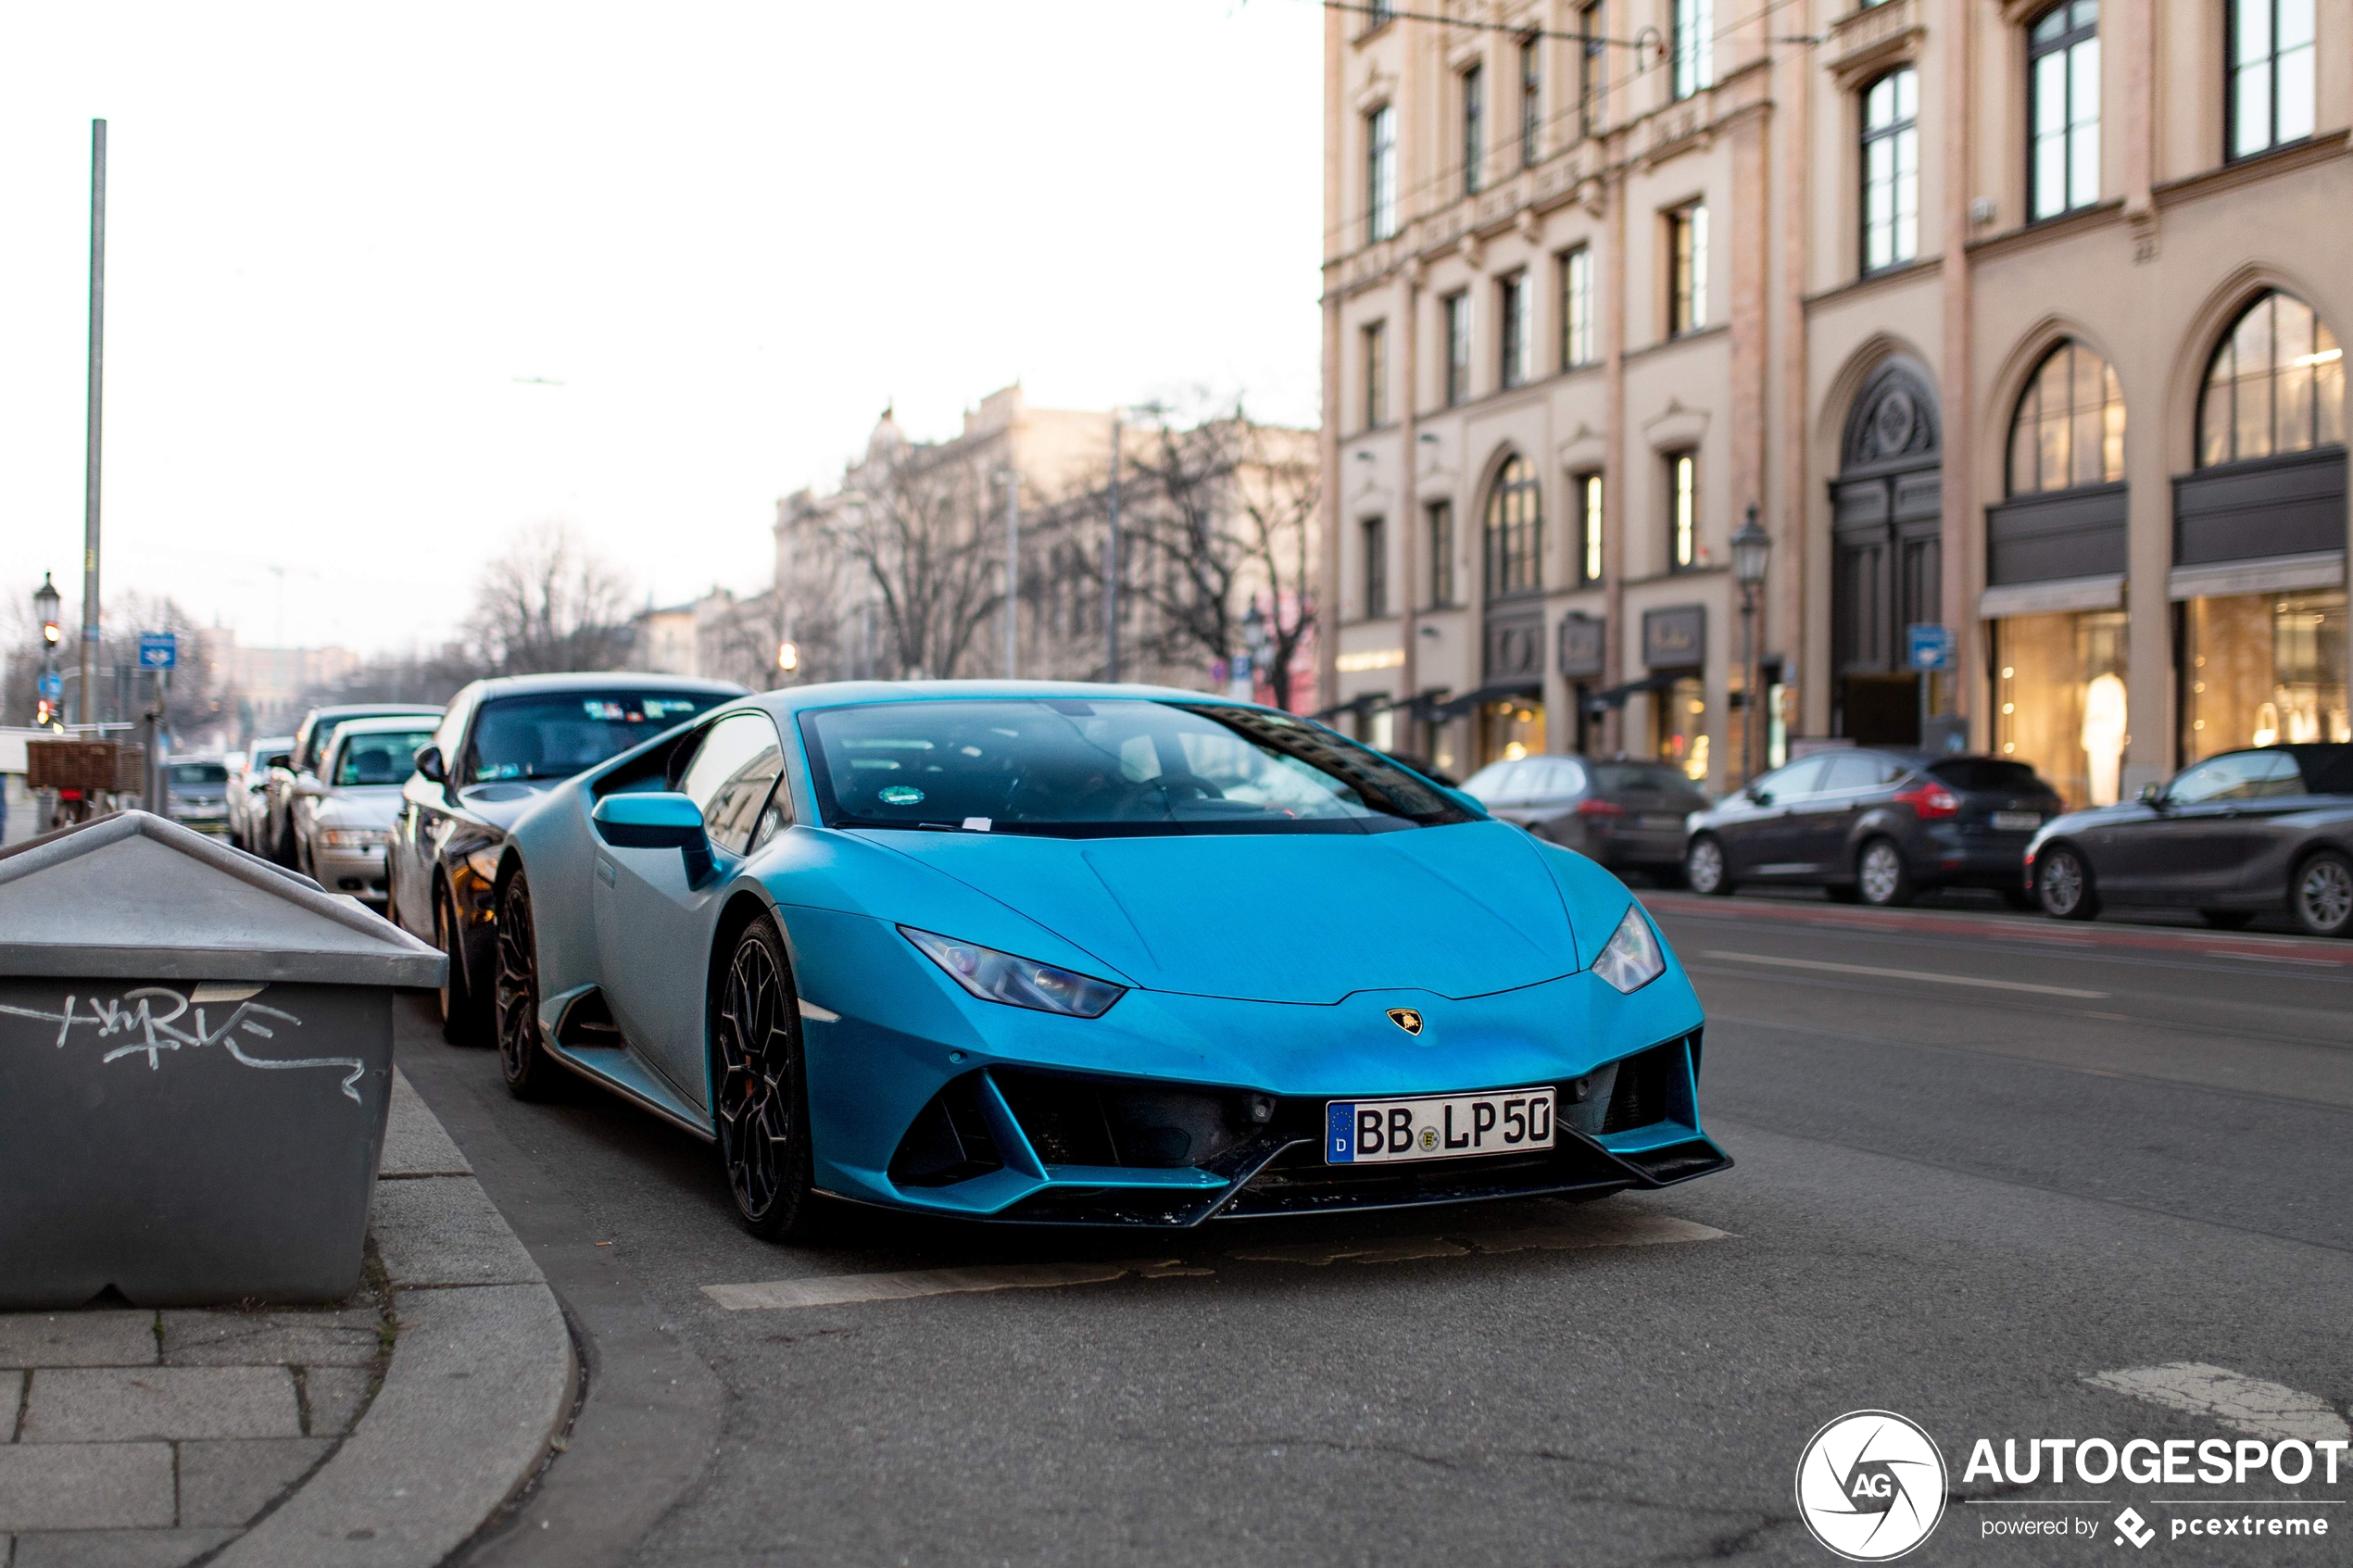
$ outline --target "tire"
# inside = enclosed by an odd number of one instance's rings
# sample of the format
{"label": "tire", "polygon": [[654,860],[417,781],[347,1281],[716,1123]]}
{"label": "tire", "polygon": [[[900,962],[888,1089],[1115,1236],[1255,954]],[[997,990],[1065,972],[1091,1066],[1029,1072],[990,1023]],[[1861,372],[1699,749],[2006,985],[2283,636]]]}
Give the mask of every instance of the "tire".
{"label": "tire", "polygon": [[1875,907],[1893,908],[1912,904],[1918,893],[1901,849],[1891,838],[1879,837],[1868,840],[1856,856],[1855,885],[1863,903]]}
{"label": "tire", "polygon": [[438,994],[444,1040],[452,1045],[465,1047],[481,1045],[486,1029],[484,999],[471,984],[447,892],[437,888],[434,897],[434,940],[447,959],[445,978]]}
{"label": "tire", "polygon": [[743,931],[722,975],[712,1005],[712,1085],[719,1160],[740,1221],[752,1235],[772,1241],[806,1239],[817,1229],[819,1200],[814,1194],[799,1010],[783,941],[770,917],[763,914]]}
{"label": "tire", "polygon": [[511,1095],[522,1100],[538,1100],[549,1098],[562,1069],[549,1058],[541,1040],[538,1011],[540,998],[535,962],[535,935],[527,879],[519,870],[500,891],[497,926],[497,970],[492,996],[496,1039],[503,1077]]}
{"label": "tire", "polygon": [[2344,936],[2353,932],[2353,859],[2336,850],[2325,850],[2310,856],[2298,866],[2291,884],[2289,904],[2300,928],[2308,935],[2326,937]]}
{"label": "tire", "polygon": [[2207,925],[2220,930],[2235,931],[2245,929],[2254,919],[2254,911],[2207,909],[2199,910],[2200,917]]}
{"label": "tire", "polygon": [[1713,896],[1728,896],[1734,891],[1734,884],[1727,873],[1726,860],[1720,842],[1712,835],[1701,834],[1688,847],[1682,868],[1682,882],[1692,892]]}
{"label": "tire", "polygon": [[2046,850],[2038,860],[2035,872],[2035,888],[2038,901],[2045,913],[2057,919],[2085,921],[2096,918],[2100,908],[2091,870],[2075,849],[2066,845]]}

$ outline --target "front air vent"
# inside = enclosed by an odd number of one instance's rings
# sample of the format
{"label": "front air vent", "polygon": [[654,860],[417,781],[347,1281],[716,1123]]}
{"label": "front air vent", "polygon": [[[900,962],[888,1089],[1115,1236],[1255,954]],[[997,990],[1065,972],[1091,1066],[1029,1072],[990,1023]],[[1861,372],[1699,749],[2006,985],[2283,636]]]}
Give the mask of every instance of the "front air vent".
{"label": "front air vent", "polygon": [[969,1073],[945,1086],[919,1114],[901,1141],[888,1166],[889,1180],[900,1186],[941,1186],[976,1177],[1002,1168],[1003,1160],[980,1102],[981,1085],[979,1073]]}
{"label": "front air vent", "polygon": [[1619,1063],[1601,1131],[1604,1135],[1645,1126],[1668,1119],[1674,1077],[1684,1070],[1684,1042],[1679,1039],[1631,1056]]}

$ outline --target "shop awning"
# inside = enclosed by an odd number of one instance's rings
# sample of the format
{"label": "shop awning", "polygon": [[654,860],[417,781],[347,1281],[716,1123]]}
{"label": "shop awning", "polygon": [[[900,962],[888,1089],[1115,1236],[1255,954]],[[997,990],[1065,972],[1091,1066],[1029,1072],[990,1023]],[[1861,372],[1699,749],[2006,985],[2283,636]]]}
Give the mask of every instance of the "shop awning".
{"label": "shop awning", "polygon": [[2346,552],[2337,550],[2173,567],[2168,575],[2169,597],[2175,600],[2285,591],[2341,588],[2346,583]]}
{"label": "shop awning", "polygon": [[2122,604],[2124,575],[2114,573],[1991,586],[1982,594],[1979,613],[1982,620],[1996,620],[2017,615],[2120,608]]}
{"label": "shop awning", "polygon": [[1607,709],[1623,709],[1629,696],[1638,692],[1653,692],[1670,688],[1679,681],[1689,677],[1689,671],[1678,671],[1652,675],[1589,695],[1584,700],[1588,712],[1599,712]]}
{"label": "shop awning", "polygon": [[1541,680],[1522,680],[1484,685],[1462,696],[1439,703],[1431,703],[1427,709],[1428,714],[1433,721],[1448,721],[1469,712],[1485,704],[1521,698],[1541,697],[1542,686]]}

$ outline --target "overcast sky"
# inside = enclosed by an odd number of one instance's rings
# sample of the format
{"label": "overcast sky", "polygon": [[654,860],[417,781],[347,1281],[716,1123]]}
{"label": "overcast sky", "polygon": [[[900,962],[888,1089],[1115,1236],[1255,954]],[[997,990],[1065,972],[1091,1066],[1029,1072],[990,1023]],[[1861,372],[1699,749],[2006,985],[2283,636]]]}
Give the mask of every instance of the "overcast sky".
{"label": "overcast sky", "polygon": [[774,499],[837,474],[887,403],[914,435],[952,433],[962,409],[1016,378],[1036,404],[1092,408],[1206,386],[1290,422],[1315,420],[1321,11],[1303,0],[1038,0],[640,5],[134,5],[93,3],[0,7],[0,588],[15,596],[53,571],[70,608],[80,597],[89,119],[110,120],[105,494],[106,587],[163,591],[255,645],[431,646],[461,617],[473,571],[518,524],[566,518],[660,600],[767,583]]}

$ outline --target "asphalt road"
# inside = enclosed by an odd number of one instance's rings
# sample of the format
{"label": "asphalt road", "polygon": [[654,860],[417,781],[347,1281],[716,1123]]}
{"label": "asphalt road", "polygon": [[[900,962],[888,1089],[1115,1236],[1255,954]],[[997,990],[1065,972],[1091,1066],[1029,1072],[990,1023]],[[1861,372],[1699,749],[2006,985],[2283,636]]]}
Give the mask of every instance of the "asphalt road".
{"label": "asphalt road", "polygon": [[[1799,1521],[1792,1478],[1810,1435],[1857,1408],[1900,1411],[1935,1437],[1950,1473],[1945,1517],[1909,1562],[2033,1563],[2138,1557],[2109,1524],[2129,1504],[2158,1530],[2150,1554],[2248,1563],[2353,1561],[2353,1461],[2336,1485],[2096,1485],[1963,1476],[1974,1440],[2346,1435],[2353,1263],[2353,946],[2173,928],[1645,893],[1709,1007],[1702,1110],[1736,1169],[1662,1194],[1356,1219],[1224,1225],[1158,1240],[954,1230],[861,1214],[824,1249],[776,1248],[737,1230],[706,1148],[582,1086],[550,1106],[509,1100],[490,1053],[444,1047],[422,997],[403,1005],[398,1057],[568,1302],[592,1373],[567,1449],[472,1562],[479,1564],[1831,1562]],[[703,1287],[988,1265],[1032,1283],[1054,1266],[1089,1283],[731,1311]],[[2328,1538],[2171,1537],[2176,1519],[2328,1518]],[[2065,1521],[2070,1538],[2007,1535],[2022,1520]]]}

